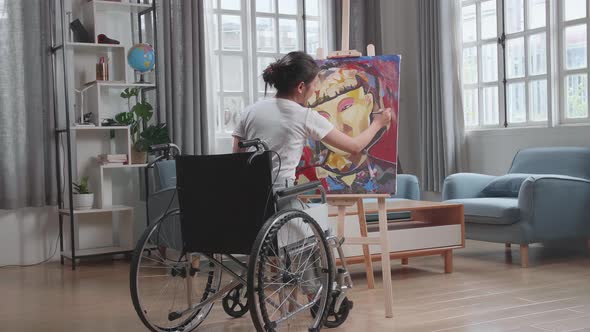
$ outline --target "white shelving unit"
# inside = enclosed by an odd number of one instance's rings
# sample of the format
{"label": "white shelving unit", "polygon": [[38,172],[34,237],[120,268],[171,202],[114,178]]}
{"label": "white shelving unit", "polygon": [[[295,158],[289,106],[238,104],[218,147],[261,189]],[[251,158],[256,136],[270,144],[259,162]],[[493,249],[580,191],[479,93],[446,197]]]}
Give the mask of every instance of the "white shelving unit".
{"label": "white shelving unit", "polygon": [[[135,72],[127,65],[126,56],[128,50],[141,39],[145,32],[141,31],[147,23],[145,19],[146,15],[155,23],[154,1],[136,0],[105,1],[100,0],[59,0],[62,12],[56,13],[55,28],[63,18],[65,27],[69,26],[68,17],[72,20],[78,19],[93,38],[91,43],[73,41],[69,30],[62,32],[61,45],[56,45],[54,37],[53,55],[61,50],[63,58],[63,76],[66,99],[65,104],[67,127],[57,131],[57,137],[67,136],[68,143],[66,167],[71,167],[71,176],[57,174],[66,177],[65,186],[59,209],[62,265],[65,258],[71,260],[73,270],[76,266],[76,260],[83,257],[129,253],[134,248],[134,207],[140,199],[125,199],[132,196],[138,197],[139,183],[139,170],[146,168],[146,164],[131,164],[132,143],[129,126],[102,126],[102,121],[128,109],[127,101],[119,96],[125,88],[138,88],[144,91],[155,89],[156,84],[148,82],[135,83]],[[88,210],[75,210],[70,207],[71,202],[69,180],[74,182],[83,176],[89,176],[89,185],[95,196],[94,207]],[[126,154],[128,163],[101,165],[96,158],[100,154]],[[109,64],[109,81],[96,81],[96,65],[103,57]],[[110,229],[110,243],[98,243],[92,232],[104,234],[104,228]],[[121,42],[116,45],[96,43],[99,33]],[[92,113],[91,121],[95,126],[77,126],[82,114]],[[136,188],[130,188],[128,184],[119,185],[121,177],[128,179],[133,176],[137,177]],[[64,218],[68,219],[69,248],[64,247]],[[75,90],[84,91],[83,99]],[[141,24],[139,16],[144,18]],[[91,229],[90,234],[85,228]]]}

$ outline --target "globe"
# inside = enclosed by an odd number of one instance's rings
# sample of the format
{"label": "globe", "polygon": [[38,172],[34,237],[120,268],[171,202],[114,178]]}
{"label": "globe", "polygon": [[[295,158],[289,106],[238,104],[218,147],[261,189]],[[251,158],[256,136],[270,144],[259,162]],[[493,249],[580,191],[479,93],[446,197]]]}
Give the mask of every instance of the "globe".
{"label": "globe", "polygon": [[149,72],[153,70],[155,66],[155,52],[153,48],[150,44],[144,43],[140,43],[135,45],[128,51],[127,56],[127,60],[130,67],[142,74]]}

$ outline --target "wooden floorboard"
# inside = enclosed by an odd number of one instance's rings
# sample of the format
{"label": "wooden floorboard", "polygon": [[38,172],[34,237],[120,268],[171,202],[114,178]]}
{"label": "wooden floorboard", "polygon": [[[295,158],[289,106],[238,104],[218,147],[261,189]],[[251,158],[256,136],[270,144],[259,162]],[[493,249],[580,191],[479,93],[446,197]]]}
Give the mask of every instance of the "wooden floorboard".
{"label": "wooden floorboard", "polygon": [[[455,268],[453,274],[443,274],[443,257],[437,256],[410,259],[406,267],[398,260],[393,261],[392,270],[394,301],[394,319],[385,319],[384,314],[380,264],[375,265],[376,289],[368,290],[362,264],[352,267],[355,288],[349,295],[356,305],[346,324],[332,331],[400,331],[405,332],[440,331],[458,332],[469,331],[520,331],[525,332],[562,331],[590,331],[590,257],[584,246],[578,247],[574,245],[530,246],[530,268],[521,270],[517,247],[507,253],[502,245],[467,240],[466,248],[455,252]],[[54,263],[28,268],[0,268],[0,331],[145,331],[134,311],[129,294],[129,261],[94,261],[83,263],[76,272]],[[216,305],[210,317],[198,331],[222,332],[253,331],[249,315],[241,319],[228,319],[220,305]]]}

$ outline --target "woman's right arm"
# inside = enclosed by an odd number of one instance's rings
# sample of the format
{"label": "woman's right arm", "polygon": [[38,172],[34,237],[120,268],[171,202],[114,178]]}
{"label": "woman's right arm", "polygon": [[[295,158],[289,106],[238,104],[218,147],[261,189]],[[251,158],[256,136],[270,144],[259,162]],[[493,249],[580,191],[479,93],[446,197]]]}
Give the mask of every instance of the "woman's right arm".
{"label": "woman's right arm", "polygon": [[391,109],[387,107],[382,113],[374,115],[374,119],[370,126],[359,135],[355,137],[350,137],[334,127],[322,140],[326,143],[336,148],[352,154],[357,154],[363,151],[371,142],[371,141],[377,134],[381,128],[388,126],[391,121]]}

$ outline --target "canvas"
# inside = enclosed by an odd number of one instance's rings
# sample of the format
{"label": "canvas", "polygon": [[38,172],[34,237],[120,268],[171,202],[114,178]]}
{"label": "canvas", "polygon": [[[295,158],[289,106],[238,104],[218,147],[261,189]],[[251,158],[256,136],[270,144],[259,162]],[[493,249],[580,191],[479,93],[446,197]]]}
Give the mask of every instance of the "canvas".
{"label": "canvas", "polygon": [[394,194],[396,189],[398,113],[399,99],[400,55],[385,55],[383,56],[330,59],[317,61],[321,68],[318,87],[308,102],[308,106],[312,108],[330,121],[336,128],[352,137],[357,136],[370,125],[374,113],[386,108],[391,108],[393,112],[391,125],[381,130],[363,152],[357,155],[352,155],[322,142],[310,140],[304,150],[297,172],[297,183],[320,180],[329,193],[385,193]]}

